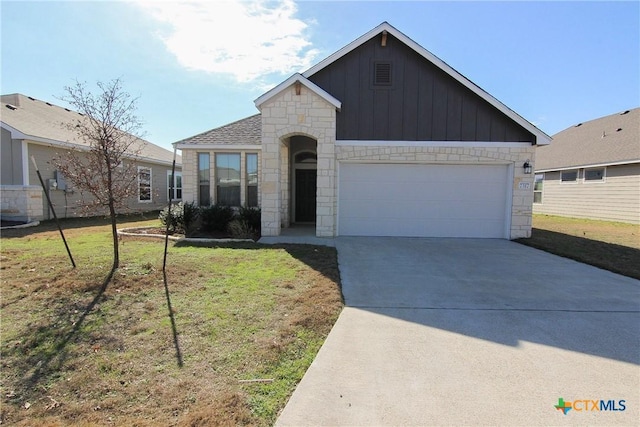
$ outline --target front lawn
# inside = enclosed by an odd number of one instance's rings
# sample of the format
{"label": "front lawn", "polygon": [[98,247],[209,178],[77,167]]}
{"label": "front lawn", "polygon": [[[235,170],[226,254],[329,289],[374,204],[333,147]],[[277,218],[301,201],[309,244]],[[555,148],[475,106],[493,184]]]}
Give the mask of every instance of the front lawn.
{"label": "front lawn", "polygon": [[[121,267],[106,288],[103,283],[112,263],[108,223],[97,220],[63,220],[66,236],[78,268],[72,269],[55,225],[48,223],[30,229],[2,231],[1,247],[2,289],[1,359],[2,424],[36,425],[271,425],[316,354],[342,308],[335,249],[302,245],[264,246],[253,243],[207,247],[169,245],[167,283],[161,271],[164,241],[138,237],[124,237],[121,242]],[[158,225],[155,220],[123,222],[120,227]]]}
{"label": "front lawn", "polygon": [[530,246],[630,277],[640,279],[640,226],[631,224],[543,215],[533,215],[532,237],[528,239],[519,239],[517,242]]}

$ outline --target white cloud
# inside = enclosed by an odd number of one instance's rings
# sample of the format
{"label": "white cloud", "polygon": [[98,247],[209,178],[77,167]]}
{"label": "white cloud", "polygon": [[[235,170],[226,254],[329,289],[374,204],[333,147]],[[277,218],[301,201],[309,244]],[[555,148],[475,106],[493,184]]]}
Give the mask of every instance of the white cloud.
{"label": "white cloud", "polygon": [[252,0],[248,1],[210,1],[190,3],[178,2],[156,2],[142,1],[136,3],[166,27],[160,34],[169,52],[175,55],[180,64],[188,69],[232,75],[238,82],[253,82],[270,73],[288,74],[309,68],[319,52],[311,47],[307,34],[308,24],[295,17],[297,8],[293,0]]}

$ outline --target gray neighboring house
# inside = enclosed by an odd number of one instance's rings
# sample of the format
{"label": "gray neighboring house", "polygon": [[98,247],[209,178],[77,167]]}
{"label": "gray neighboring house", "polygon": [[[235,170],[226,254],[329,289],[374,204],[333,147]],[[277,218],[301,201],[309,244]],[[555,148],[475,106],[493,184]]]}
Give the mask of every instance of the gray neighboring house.
{"label": "gray neighboring house", "polygon": [[530,237],[533,194],[533,174],[524,165],[535,165],[535,146],[550,143],[550,137],[394,27],[384,22],[303,73],[296,73],[254,101],[258,114],[177,142],[183,156],[184,200],[206,205],[260,206],[262,213],[262,236],[276,236],[293,224],[314,224],[316,237],[328,237],[341,235],[509,238]]}
{"label": "gray neighboring house", "polygon": [[[71,217],[83,215],[78,204],[81,199],[80,193],[52,166],[51,161],[56,154],[66,149],[88,150],[88,146],[73,132],[68,130],[63,124],[77,122],[80,113],[20,94],[2,95],[0,109],[1,141],[0,157],[1,161],[1,219],[25,222],[53,218],[30,157],[35,158],[58,217]],[[138,167],[138,196],[127,203],[132,212],[158,210],[167,205],[173,157],[173,152],[141,139],[137,145],[141,151],[136,163]],[[181,159],[177,157],[172,198],[178,201],[182,196]],[[89,214],[101,215],[106,212],[93,212]]]}
{"label": "gray neighboring house", "polygon": [[534,213],[633,223],[640,224],[640,107],[574,125],[554,135],[552,145],[537,148],[535,170]]}

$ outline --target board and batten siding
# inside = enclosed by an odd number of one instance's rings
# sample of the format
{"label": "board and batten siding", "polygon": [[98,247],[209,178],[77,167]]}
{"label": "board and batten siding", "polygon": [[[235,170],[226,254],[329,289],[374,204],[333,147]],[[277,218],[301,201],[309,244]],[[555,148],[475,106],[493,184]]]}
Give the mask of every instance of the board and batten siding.
{"label": "board and batten siding", "polygon": [[[380,37],[375,37],[320,71],[310,76],[310,80],[342,102],[341,110],[337,114],[337,140],[392,140],[415,141],[451,141],[536,142],[535,136],[419,54],[394,37],[388,34],[386,47],[381,46]],[[374,66],[375,62],[390,62],[392,85],[378,86],[373,84]]]}
{"label": "board and batten siding", "polygon": [[545,172],[542,196],[542,203],[534,203],[533,208],[533,213],[624,222],[640,224],[640,164],[629,164],[631,165],[610,166],[606,168],[605,181],[584,181],[584,169],[580,169],[579,179],[575,182],[566,183],[560,182],[560,171]]}

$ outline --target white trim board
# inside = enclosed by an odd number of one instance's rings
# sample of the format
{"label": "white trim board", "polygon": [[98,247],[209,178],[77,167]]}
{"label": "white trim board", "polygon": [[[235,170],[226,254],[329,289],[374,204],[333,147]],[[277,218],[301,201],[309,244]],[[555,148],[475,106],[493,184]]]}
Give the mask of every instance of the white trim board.
{"label": "white trim board", "polygon": [[330,94],[306,78],[306,77],[299,73],[295,73],[286,80],[259,97],[253,102],[258,109],[265,103],[295,83],[299,82],[317,95],[336,108],[339,112],[341,108],[341,101],[338,100]]}
{"label": "white trim board", "polygon": [[613,162],[597,163],[594,164],[578,165],[563,167],[548,168],[536,170],[533,172],[538,173],[542,173],[549,172],[570,170],[595,168],[600,167],[615,166],[636,164],[640,164],[640,159],[633,160],[629,160]]}
{"label": "white trim board", "polygon": [[530,142],[501,142],[479,141],[407,141],[395,140],[391,141],[383,140],[336,140],[336,146],[377,146],[424,147],[458,147],[481,148],[518,148],[531,146]]}

